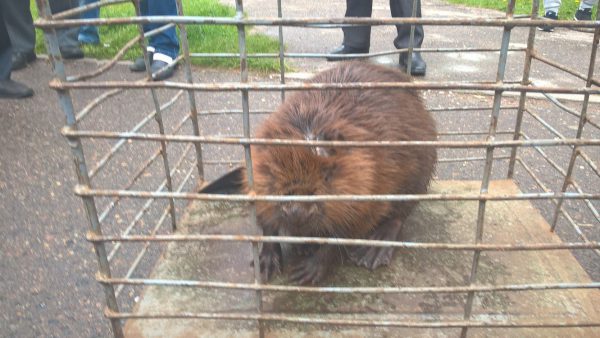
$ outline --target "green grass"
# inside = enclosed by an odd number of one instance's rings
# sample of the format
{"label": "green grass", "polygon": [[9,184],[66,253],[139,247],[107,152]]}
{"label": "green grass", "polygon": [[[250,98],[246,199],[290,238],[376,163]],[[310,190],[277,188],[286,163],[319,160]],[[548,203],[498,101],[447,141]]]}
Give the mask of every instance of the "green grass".
{"label": "green grass", "polygon": [[[187,25],[188,38],[191,52],[204,53],[214,52],[225,53],[238,53],[238,35],[236,26],[198,25]],[[86,56],[99,59],[108,59],[113,57],[124,45],[138,34],[138,26],[130,25],[104,25],[99,28],[101,44],[96,46],[84,45],[83,48]],[[184,14],[190,16],[235,17],[235,9],[221,4],[216,0],[183,0]],[[277,53],[279,49],[277,40],[264,35],[251,33],[251,29],[247,29],[247,47],[248,53]],[[101,8],[100,17],[105,18],[125,17],[134,15],[134,7],[130,4],[120,4]],[[239,67],[239,60],[235,58],[194,58],[192,64],[215,67]],[[250,68],[255,70],[272,71],[279,69],[279,59],[253,58],[248,61]],[[36,32],[36,53],[45,53],[43,33],[39,28]],[[140,47],[136,45],[125,54],[124,59],[132,60],[141,55]],[[31,7],[34,19],[38,17],[37,9],[33,1]]]}
{"label": "green grass", "polygon": [[[508,0],[447,0],[449,3],[466,5],[467,6],[485,8],[494,9],[502,11],[506,11]],[[572,20],[579,6],[579,0],[563,0],[559,12],[559,19],[564,20]],[[532,0],[516,0],[515,10],[515,14],[531,14]],[[543,0],[540,0],[540,8],[539,15],[543,16],[544,12],[543,5]],[[593,18],[595,17],[597,8],[593,9]]]}

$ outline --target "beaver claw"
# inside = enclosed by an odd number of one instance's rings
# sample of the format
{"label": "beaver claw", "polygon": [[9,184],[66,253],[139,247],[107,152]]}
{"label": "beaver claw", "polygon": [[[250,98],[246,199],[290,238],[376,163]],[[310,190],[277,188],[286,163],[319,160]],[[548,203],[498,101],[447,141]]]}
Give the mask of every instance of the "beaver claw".
{"label": "beaver claw", "polygon": [[302,260],[295,263],[293,268],[290,272],[290,281],[300,284],[310,284],[314,285],[319,283],[327,274],[327,264],[323,264],[318,258],[318,256],[311,257],[307,257]]}
{"label": "beaver claw", "polygon": [[[391,247],[382,247],[360,246],[348,251],[348,257],[358,266],[362,266],[372,270],[382,266],[390,264],[393,254],[395,248]],[[390,220],[374,229],[368,239],[376,240],[395,241],[399,234],[402,222],[396,220]]]}
{"label": "beaver claw", "polygon": [[273,275],[281,272],[281,268],[282,256],[281,249],[279,245],[275,243],[265,243],[261,251],[260,256],[260,269],[261,273],[262,281],[268,281]]}

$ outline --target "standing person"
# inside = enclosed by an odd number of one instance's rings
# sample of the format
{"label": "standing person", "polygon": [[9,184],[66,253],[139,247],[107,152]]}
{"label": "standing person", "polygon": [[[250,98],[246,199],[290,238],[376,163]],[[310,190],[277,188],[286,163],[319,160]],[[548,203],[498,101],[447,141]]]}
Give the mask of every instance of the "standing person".
{"label": "standing person", "polygon": [[22,0],[0,0],[2,3],[2,14],[10,40],[12,49],[12,70],[18,70],[25,67],[36,59],[35,48],[35,32],[30,7],[30,1]]}
{"label": "standing person", "polygon": [[[85,25],[80,27],[78,35],[78,42],[85,44],[99,44],[100,40],[97,26],[89,25]],[[100,11],[99,7],[81,13],[80,18],[83,19],[95,19],[99,18]],[[79,6],[83,6],[99,2],[96,0],[79,0]]]}
{"label": "standing person", "polygon": [[[573,19],[577,21],[591,21],[592,9],[597,3],[598,5],[598,0],[581,0],[578,9],[575,14]],[[545,13],[544,18],[552,20],[558,20],[558,15],[561,4],[561,0],[544,0],[544,9]],[[537,28],[543,31],[550,32],[554,30],[554,26],[550,25],[544,25]]]}
{"label": "standing person", "polygon": [[[174,72],[174,61],[179,52],[179,41],[174,27],[168,29],[150,37],[147,49],[150,59],[152,76],[153,80],[163,80],[172,76]],[[140,11],[143,16],[159,16],[163,15],[172,16],[177,16],[177,9],[175,0],[142,0],[140,3]],[[130,71],[138,72],[145,71],[146,67],[143,57],[138,57],[130,67]],[[164,26],[162,23],[154,23],[150,24],[145,24],[143,28],[145,32]],[[170,66],[161,71],[165,66]]]}
{"label": "standing person", "polygon": [[[58,38],[59,47],[61,54],[64,59],[79,59],[84,57],[84,54],[79,45],[78,38],[77,40],[79,28],[75,26],[73,27],[69,27],[61,28],[56,30]],[[50,0],[50,8],[52,13],[55,14],[77,7],[79,3],[78,0]],[[0,0],[1,2],[6,0]]]}
{"label": "standing person", "polygon": [[12,63],[12,52],[11,41],[8,33],[6,16],[9,13],[7,9],[8,4],[8,0],[1,0],[0,3],[0,98],[21,98],[28,97],[33,95],[33,90],[22,84],[11,79]]}
{"label": "standing person", "polygon": [[[359,53],[368,53],[370,46],[370,38],[371,26],[354,26],[342,28],[344,35],[343,44],[329,53],[339,55]],[[372,0],[346,0],[347,9],[346,9],[345,17],[370,17],[372,13]],[[393,17],[412,17],[412,10],[413,0],[390,0],[390,10]],[[396,25],[397,32],[397,36],[394,41],[395,48],[401,49],[409,47],[411,25]],[[426,74],[426,63],[422,58],[420,52],[413,52],[411,62],[411,75],[422,76]],[[414,48],[420,48],[424,38],[424,31],[422,25],[415,25],[414,36]],[[402,52],[399,57],[399,63],[402,68],[406,69],[408,61],[408,53]],[[421,18],[421,1],[417,0],[416,5],[416,17]],[[338,61],[344,58],[332,56],[328,57],[328,61]]]}

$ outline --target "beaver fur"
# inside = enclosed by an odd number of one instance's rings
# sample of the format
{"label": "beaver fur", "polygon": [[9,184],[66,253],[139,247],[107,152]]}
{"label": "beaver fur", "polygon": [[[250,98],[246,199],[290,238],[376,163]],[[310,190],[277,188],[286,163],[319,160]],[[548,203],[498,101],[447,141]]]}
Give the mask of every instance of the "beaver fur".
{"label": "beaver fur", "polygon": [[[257,195],[416,194],[426,193],[436,162],[436,150],[432,147],[366,147],[360,148],[253,145],[252,150],[254,181],[253,190]],[[315,90],[300,91],[288,96],[283,104],[265,120],[256,133],[256,137],[270,139],[375,141],[433,141],[437,139],[435,123],[416,92],[408,89]],[[320,202],[256,202],[257,220],[265,236],[297,236],[397,240],[403,222],[415,206],[416,202],[381,202],[324,201]],[[289,266],[291,280],[303,284],[315,284],[320,282],[343,257],[348,257],[358,265],[372,269],[388,264],[392,256],[393,248],[366,247],[337,247],[330,245],[304,245]],[[389,82],[410,82],[410,77],[400,71],[362,62],[344,63],[316,75],[310,82],[315,83]],[[282,269],[282,251],[279,243],[264,243],[260,254],[262,276],[266,280]],[[240,171],[242,181],[244,171]]]}

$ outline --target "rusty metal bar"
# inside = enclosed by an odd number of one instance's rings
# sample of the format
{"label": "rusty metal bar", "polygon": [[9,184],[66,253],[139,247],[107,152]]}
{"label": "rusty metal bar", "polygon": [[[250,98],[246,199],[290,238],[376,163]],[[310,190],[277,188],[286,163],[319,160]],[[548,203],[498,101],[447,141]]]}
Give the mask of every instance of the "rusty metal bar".
{"label": "rusty metal bar", "polygon": [[[285,50],[283,34],[283,26],[278,26],[279,51],[278,58],[279,56],[280,76],[280,84],[285,84]],[[277,0],[278,16],[279,18],[283,18],[281,0]],[[285,90],[281,89],[281,102],[285,101]],[[245,57],[250,57],[247,53]]]}
{"label": "rusty metal bar", "polygon": [[[526,112],[547,129],[553,134],[561,139],[565,139],[564,135],[563,135],[544,120],[537,114],[533,112],[526,108]],[[536,150],[558,171],[563,177],[567,177],[567,172],[557,164],[553,161],[540,149],[536,147]],[[600,221],[600,215],[598,211],[589,200],[584,200],[589,209],[597,220]],[[583,193],[583,191],[578,183],[574,179],[570,183],[577,192]],[[587,164],[589,164],[592,170],[597,169],[592,161],[587,157],[591,161]],[[582,149],[578,149],[578,155],[584,154]],[[600,177],[600,176],[596,170],[596,174]]]}
{"label": "rusty metal bar", "polygon": [[[407,59],[406,72],[408,75],[412,75],[412,56],[413,52],[414,44],[415,24],[411,24],[410,28],[409,41],[409,45],[407,53]],[[412,0],[412,10],[411,17],[414,18],[416,17],[416,13],[417,5],[418,0]]]}
{"label": "rusty metal bar", "polygon": [[[536,27],[532,27],[529,28],[527,44],[521,85],[527,86],[526,85],[530,84],[529,76],[530,76],[533,55],[535,52],[534,48],[536,31]],[[514,131],[513,140],[518,140],[520,136],[522,126],[523,112],[527,98],[527,93],[521,91],[518,105]],[[515,160],[517,156],[518,147],[513,147],[511,150],[511,158],[508,167],[507,178],[513,178],[514,172]],[[531,17],[535,19],[537,18],[539,10],[539,0],[535,0],[532,4],[532,8]]]}
{"label": "rusty metal bar", "polygon": [[[511,18],[498,19],[482,17],[449,19],[445,18],[414,18],[410,17],[396,18],[375,18],[355,17],[333,18],[322,17],[308,18],[285,18],[267,17],[245,18],[236,17],[232,18],[218,17],[186,16],[149,16],[143,17],[139,15],[135,17],[113,18],[52,20],[45,18],[36,20],[36,26],[40,28],[71,27],[85,25],[109,25],[164,23],[204,25],[253,26],[285,26],[315,28],[314,25],[325,24],[344,26],[369,25],[373,26],[402,24],[407,25],[440,26],[468,26],[507,27],[511,28],[518,27],[536,27],[548,24],[547,20],[536,19],[526,20],[515,20]],[[556,27],[595,28],[600,27],[600,21],[574,21],[558,20],[551,24]]]}
{"label": "rusty metal bar", "polygon": [[[418,51],[427,53],[470,52],[498,52],[498,49],[490,48],[479,48],[475,47],[471,48],[453,48],[445,47],[443,48],[413,48],[413,51]],[[373,57],[391,55],[396,55],[409,50],[406,48],[377,52],[362,53],[342,55],[335,55],[336,56],[344,58],[361,57]],[[310,53],[304,52],[300,53],[288,52],[284,52],[282,57],[289,58],[322,58],[333,55],[328,53]],[[217,58],[238,58],[240,53],[190,53],[191,57],[202,58],[214,57]],[[278,58],[280,54],[274,53],[250,53],[246,55],[249,58]],[[525,51],[525,48],[518,48],[509,48],[509,51],[514,52],[521,52]]]}
{"label": "rusty metal bar", "polygon": [[[573,219],[568,212],[561,208],[560,211],[562,215],[566,218],[568,222],[573,228],[580,238],[586,243],[591,243],[587,236],[582,232],[579,226]],[[550,191],[537,176],[529,166],[525,162],[520,159],[516,159],[526,171],[532,178],[535,182],[543,191],[548,192]],[[592,249],[599,257],[600,255],[600,249]],[[557,204],[557,201],[551,200],[552,203]]]}
{"label": "rusty metal bar", "polygon": [[[492,107],[473,107],[469,106],[467,107],[446,107],[426,108],[430,112],[469,112],[474,111],[478,112],[488,110],[492,110]],[[227,109],[223,109],[219,110],[203,110],[198,112],[199,115],[224,115],[243,114],[243,110]],[[256,109],[249,112],[251,115],[258,114],[270,114],[273,110]],[[513,110],[519,108],[516,106],[509,106],[505,107],[501,107],[502,110]]]}
{"label": "rusty metal bar", "polygon": [[[600,40],[600,27],[597,27],[594,33],[586,83],[586,87],[591,87],[593,77],[597,51]],[[573,181],[571,177],[573,173],[574,166],[579,153],[579,148],[576,144],[572,151],[562,188],[561,187],[561,192],[566,191],[569,185],[571,185]],[[586,123],[587,111],[589,100],[589,94],[585,94],[583,99],[581,112],[576,135],[577,140],[582,137],[584,127]],[[563,200],[559,200],[554,213],[551,224],[551,230],[555,231]],[[600,23],[600,13],[597,13],[596,20]]]}
{"label": "rusty metal bar", "polygon": [[[140,252],[136,257],[134,261],[128,270],[126,274],[125,278],[130,278],[133,274],[146,253],[151,243],[152,242],[146,242]],[[149,235],[153,236],[159,231],[170,212],[170,205],[165,208],[165,209],[154,227]],[[194,171],[193,166],[187,173],[179,186],[176,191],[180,193],[191,177]],[[124,286],[124,285],[119,285],[116,291],[117,298]],[[185,151],[187,152],[191,147]],[[117,243],[118,245],[123,243]]]}
{"label": "rusty metal bar", "polygon": [[66,126],[60,131],[65,137],[87,138],[127,139],[151,141],[186,142],[195,142],[211,144],[256,145],[291,146],[316,146],[339,147],[407,147],[412,146],[446,148],[482,148],[493,147],[497,148],[517,146],[523,147],[542,146],[570,146],[574,145],[589,146],[600,146],[600,139],[546,139],[524,140],[452,141],[329,141],[278,139],[246,138],[180,135],[172,135],[137,133],[81,130],[75,130]]}
{"label": "rusty metal bar", "polygon": [[[44,30],[46,43],[50,60],[53,66],[53,71],[56,77],[62,80],[66,80],[66,75],[64,65],[60,51],[56,30],[54,29]],[[87,174],[88,173],[83,147],[80,139],[74,138],[68,138],[68,141],[74,161],[79,184],[90,187],[90,179]],[[73,102],[69,90],[58,90],[58,96],[60,105],[65,115],[67,125],[73,130],[77,130],[77,122],[73,106]],[[98,213],[96,207],[94,197],[86,197],[82,198],[84,206],[90,226],[90,233],[96,235],[102,236],[102,228],[98,218]],[[111,274],[110,265],[107,259],[105,243],[94,243],[94,248],[96,255],[99,268],[98,273],[104,278],[110,278]],[[103,285],[103,289],[107,306],[110,311],[120,312],[116,298],[114,289],[112,285]],[[49,0],[36,0],[36,2],[40,17],[45,18],[49,18],[51,14]],[[115,337],[122,338],[123,334],[121,323],[119,319],[111,319],[111,326]]]}
{"label": "rusty metal bar", "polygon": [[[248,82],[247,45],[246,47],[246,26],[242,25],[237,25],[238,37],[238,43],[240,58],[240,82],[244,84]],[[246,89],[242,89],[241,92],[243,116],[242,114],[244,137],[249,138],[251,133],[249,99],[249,91]],[[248,188],[252,190],[254,184],[252,158],[250,144],[244,145],[244,152],[246,171],[246,177]],[[260,264],[258,243],[253,243],[252,250],[254,269],[254,283],[261,285],[261,279]],[[249,207],[251,227],[257,225],[256,209],[255,206],[252,202]],[[256,290],[256,309],[259,313],[263,313],[262,291]],[[242,0],[236,0],[236,19],[243,19],[244,17]],[[261,320],[257,320],[259,338],[263,338],[265,333],[264,323]],[[286,90],[282,89],[282,93]]]}
{"label": "rusty metal bar", "polygon": [[556,328],[567,327],[596,327],[600,326],[600,321],[588,321],[554,320],[546,322],[539,321],[513,320],[507,320],[503,321],[499,320],[463,321],[440,320],[432,321],[415,321],[375,319],[355,319],[355,316],[344,318],[326,318],[314,316],[296,315],[287,315],[268,313],[223,312],[215,313],[206,312],[196,313],[186,312],[175,314],[154,314],[120,313],[105,309],[105,316],[114,319],[208,319],[268,321],[309,324],[319,324],[361,326],[397,327],[418,328],[458,328],[462,327],[501,328],[531,328],[552,327]]}
{"label": "rusty metal bar", "polygon": [[[147,77],[149,81],[152,81],[152,74],[151,65],[145,41],[143,37],[144,36],[144,32],[142,24],[138,24],[138,29],[140,38],[139,43],[143,53]],[[169,191],[173,191],[172,179],[170,173],[170,169],[167,151],[167,146],[166,141],[161,141],[160,143],[164,169],[167,181],[167,188]],[[151,88],[150,90],[156,113],[154,117],[161,135],[165,134],[159,100],[155,89]],[[177,222],[176,218],[174,200],[172,199],[169,201],[171,208],[170,212],[172,229],[175,230],[177,226]],[[133,0],[136,14],[137,16],[141,16],[140,0]]]}
{"label": "rusty metal bar", "polygon": [[[566,112],[573,116],[577,117],[579,119],[581,114],[563,104],[555,97],[554,96],[544,92],[540,93],[545,96],[548,100],[561,109]],[[594,127],[599,130],[600,130],[600,123],[597,122],[593,120],[588,116],[586,116],[586,123]],[[536,82],[532,81],[531,85],[535,86],[535,83]]]}
{"label": "rusty metal bar", "polygon": [[582,87],[536,87],[518,84],[504,84],[485,82],[458,82],[454,81],[438,82],[423,81],[415,82],[365,82],[343,83],[303,83],[283,84],[261,83],[197,83],[191,84],[179,82],[141,82],[119,81],[87,82],[65,82],[55,78],[50,83],[50,87],[57,90],[76,89],[112,89],[116,88],[129,89],[153,89],[160,88],[193,90],[213,92],[223,91],[246,91],[315,90],[364,89],[416,89],[421,90],[425,89],[436,90],[469,90],[519,92],[590,94],[600,94],[600,88]]}
{"label": "rusty metal bar", "polygon": [[78,124],[81,121],[96,107],[103,102],[109,98],[118,94],[124,93],[125,91],[121,89],[116,89],[105,92],[98,96],[89,103],[77,114],[75,119]]}
{"label": "rusty metal bar", "polygon": [[[139,212],[135,215],[133,219],[130,223],[125,229],[121,235],[127,236],[135,226],[142,218],[155,201],[155,199],[149,199],[142,207]],[[182,155],[178,160],[171,172],[171,175],[174,175],[181,165],[186,157],[191,147],[189,144],[185,149]],[[111,261],[114,257],[120,248],[120,243],[117,243],[110,252],[108,256],[108,260]],[[162,181],[162,182],[155,191],[159,192],[164,190],[166,186],[166,179]],[[110,210],[112,209],[107,209],[107,214]],[[181,190],[176,191],[181,193]]]}
{"label": "rusty metal bar", "polygon": [[[552,60],[541,55],[534,50],[531,54],[531,58],[532,57],[550,66],[570,74],[576,77],[585,81],[587,80],[586,75],[576,71],[570,68]],[[590,81],[593,85],[600,86],[600,81],[592,78]]]}
{"label": "rusty metal bar", "polygon": [[[507,60],[508,56],[508,47],[510,42],[511,30],[511,26],[505,26],[503,31],[496,78],[496,82],[502,84],[504,80]],[[488,140],[494,140],[496,136],[498,120],[499,116],[503,92],[497,89],[494,94],[492,113],[490,117],[489,127]],[[480,190],[480,194],[484,195],[488,194],[489,186],[493,164],[494,153],[495,147],[488,147],[486,150],[486,158]],[[480,200],[478,204],[478,211],[476,223],[475,239],[475,243],[480,244],[483,240],[484,226],[485,224],[486,200]],[[476,250],[473,254],[471,272],[468,281],[469,286],[476,283],[481,251]],[[463,319],[470,320],[472,313],[472,308],[475,295],[475,292],[469,292],[465,303]],[[507,19],[512,19],[516,0],[510,0],[507,5],[506,15]],[[464,326],[461,330],[461,337],[466,338],[468,331],[468,327]]]}
{"label": "rusty metal bar", "polygon": [[[88,174],[91,178],[95,177],[98,173],[108,162],[119,150],[122,146],[126,144],[126,140],[118,140],[108,153],[99,160],[96,165]],[[156,110],[154,110],[143,119],[128,132],[133,133],[138,131],[146,125],[150,121],[154,118],[156,114]],[[165,110],[172,106],[179,98],[183,93],[181,89],[171,100],[165,103],[161,106],[161,110]],[[181,128],[179,125],[174,129],[173,134],[177,133]]]}
{"label": "rusty metal bar", "polygon": [[106,197],[113,197],[118,196],[130,198],[138,198],[145,199],[150,198],[216,201],[247,202],[254,202],[258,201],[265,202],[311,202],[334,201],[368,202],[377,201],[434,201],[445,200],[468,201],[512,201],[527,200],[570,199],[576,200],[581,199],[600,199],[600,193],[582,193],[564,192],[507,194],[490,194],[486,193],[474,194],[425,194],[421,195],[415,194],[393,195],[298,195],[257,195],[235,194],[228,195],[218,194],[190,193],[159,192],[131,190],[95,189],[82,185],[77,185],[74,190],[76,195],[87,197],[91,196]]}
{"label": "rusty metal bar", "polygon": [[[190,52],[187,30],[185,25],[180,24],[179,26],[181,44],[183,51],[185,72],[187,83],[193,84],[193,78],[192,74]],[[193,134],[198,137],[200,133],[198,118],[198,112],[196,103],[195,92],[191,90],[188,90],[189,105],[191,111],[190,115],[191,117]],[[199,178],[204,180],[203,156],[201,144],[194,144],[196,155],[196,165]],[[183,6],[181,0],[176,0],[178,15],[183,17]]]}
{"label": "rusty metal bar", "polygon": [[252,290],[257,290],[275,292],[329,293],[336,293],[340,294],[347,293],[373,294],[377,293],[392,294],[449,293],[482,292],[504,292],[527,291],[570,290],[579,289],[593,289],[600,288],[600,282],[578,283],[546,283],[491,285],[453,286],[398,287],[329,287],[307,286],[281,285],[260,285],[248,283],[235,283],[193,280],[153,279],[131,278],[113,278],[107,279],[97,277],[97,282],[118,285],[131,285],[202,288],[219,289]]}
{"label": "rusty metal bar", "polygon": [[130,235],[126,236],[112,235],[98,235],[89,232],[85,238],[91,242],[145,242],[149,241],[158,242],[191,242],[214,241],[237,242],[281,243],[300,244],[325,244],[354,246],[390,247],[408,249],[446,250],[459,251],[533,251],[566,250],[579,250],[600,249],[600,242],[593,242],[585,243],[579,242],[555,243],[503,244],[481,243],[477,244],[465,243],[433,243],[389,241],[358,239],[312,237],[280,236],[234,235],[194,234],[179,235],[179,234],[149,236],[145,235]]}

